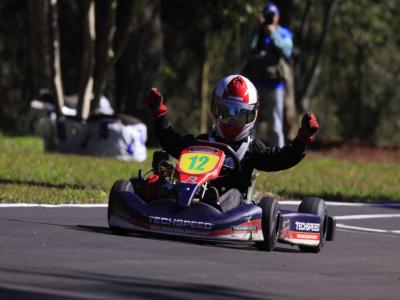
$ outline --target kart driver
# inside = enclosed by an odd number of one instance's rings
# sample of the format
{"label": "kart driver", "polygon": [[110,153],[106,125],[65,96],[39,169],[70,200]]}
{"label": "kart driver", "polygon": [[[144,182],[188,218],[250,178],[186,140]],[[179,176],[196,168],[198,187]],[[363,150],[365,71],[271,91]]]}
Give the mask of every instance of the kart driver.
{"label": "kart driver", "polygon": [[156,88],[152,88],[146,98],[146,102],[151,110],[154,120],[156,136],[162,148],[173,157],[178,158],[182,150],[191,144],[195,139],[199,139],[224,143],[229,145],[236,153],[241,163],[241,173],[233,176],[228,176],[214,180],[212,185],[216,188],[217,194],[216,200],[224,212],[240,205],[245,197],[251,182],[251,177],[254,169],[269,172],[288,169],[296,165],[304,158],[306,147],[313,140],[313,136],[320,127],[314,113],[306,113],[302,119],[301,126],[294,141],[283,147],[268,147],[262,142],[254,137],[254,125],[257,117],[258,107],[258,96],[256,88],[250,80],[240,75],[231,75],[222,79],[217,85],[213,93],[211,106],[212,128],[211,132],[207,134],[202,134],[196,138],[192,135],[182,136],[173,129],[167,117],[167,107],[161,94]]}

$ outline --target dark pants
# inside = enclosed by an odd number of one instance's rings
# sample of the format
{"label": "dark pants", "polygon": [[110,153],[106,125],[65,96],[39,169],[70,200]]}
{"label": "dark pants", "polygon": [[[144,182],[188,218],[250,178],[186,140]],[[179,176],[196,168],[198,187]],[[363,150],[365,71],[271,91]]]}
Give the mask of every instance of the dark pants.
{"label": "dark pants", "polygon": [[219,202],[223,212],[225,212],[237,207],[243,202],[243,198],[241,194],[238,189],[234,188],[232,188],[227,191],[219,198]]}

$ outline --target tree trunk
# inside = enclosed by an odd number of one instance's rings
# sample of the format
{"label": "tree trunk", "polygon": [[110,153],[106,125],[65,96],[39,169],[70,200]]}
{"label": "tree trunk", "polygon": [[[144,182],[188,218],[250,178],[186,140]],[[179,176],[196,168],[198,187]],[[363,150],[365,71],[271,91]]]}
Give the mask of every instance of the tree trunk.
{"label": "tree trunk", "polygon": [[298,126],[297,114],[295,98],[294,72],[293,67],[291,64],[284,62],[283,64],[284,68],[285,88],[285,107],[285,135],[287,139],[292,140],[296,137]]}
{"label": "tree trunk", "polygon": [[102,1],[96,0],[96,59],[93,91],[94,95],[94,98],[91,105],[91,112],[98,107],[100,97],[104,92],[104,88],[106,84],[106,80],[107,72],[109,68],[110,60],[113,56],[112,44],[115,32],[115,19],[116,1]]}
{"label": "tree trunk", "polygon": [[[131,1],[122,1],[120,0],[118,4],[120,13],[117,15],[121,17],[121,6],[123,9],[123,19],[117,27],[116,20],[117,8],[117,4],[114,0],[106,13],[108,21],[103,25],[104,31],[102,34],[108,38],[104,43],[100,60],[96,65],[96,69],[99,68],[99,74],[95,77],[100,79],[96,79],[95,89],[95,96],[92,105],[93,109],[98,106],[100,97],[104,91],[111,73],[117,62],[128,45],[133,28],[134,12],[135,2]],[[116,42],[113,48],[113,40],[116,35]],[[103,60],[106,54],[108,59]],[[105,2],[97,0],[103,4]],[[105,52],[107,46],[107,54]],[[118,112],[118,104],[116,109]]]}
{"label": "tree trunk", "polygon": [[141,118],[146,117],[147,113],[147,107],[145,107],[143,100],[148,91],[151,86],[156,84],[157,74],[160,66],[162,53],[163,37],[161,29],[161,23],[159,1],[148,0],[136,3],[134,17],[130,16],[127,12],[127,5],[131,5],[131,1],[121,1],[122,6],[117,8],[118,12],[116,46],[116,54],[113,60],[116,64],[116,72],[117,95],[118,107],[121,112],[132,115],[140,115]]}
{"label": "tree trunk", "polygon": [[299,44],[300,51],[301,53],[302,47],[302,42],[305,40],[307,32],[308,32],[309,28],[309,18],[311,11],[311,7],[314,1],[315,0],[308,0],[306,4],[306,6],[302,15],[300,29],[299,39],[300,46]]}
{"label": "tree trunk", "polygon": [[323,27],[318,44],[315,58],[311,68],[306,78],[305,83],[302,89],[299,94],[298,100],[301,105],[301,108],[303,112],[307,111],[309,104],[310,98],[314,89],[319,75],[321,71],[321,64],[324,51],[325,42],[332,23],[334,12],[337,5],[337,0],[333,0],[325,2],[325,14],[323,23]]}
{"label": "tree trunk", "polygon": [[292,24],[293,8],[293,0],[278,0],[274,2],[278,5],[280,12],[280,23],[284,25],[285,26],[290,28]]}
{"label": "tree trunk", "polygon": [[32,74],[31,73],[33,93],[37,93],[40,89],[45,88],[50,91],[52,88],[50,70],[51,70],[50,63],[50,54],[48,50],[49,44],[49,31],[48,22],[49,4],[48,0],[34,0],[32,1],[28,1],[29,13],[29,19],[31,39],[31,47],[30,47]]}
{"label": "tree trunk", "polygon": [[[124,20],[119,28],[120,29],[117,35],[117,40],[114,51],[114,55],[112,56],[110,61],[108,65],[107,71],[110,72],[122,54],[126,49],[128,45],[133,28],[134,12],[135,4],[133,1],[129,1],[125,0],[125,4],[124,6],[125,12],[125,16]],[[155,26],[161,26],[160,24]],[[157,21],[160,22],[160,20]]]}
{"label": "tree trunk", "polygon": [[200,132],[203,133],[207,132],[208,128],[208,126],[209,120],[208,122],[209,114],[209,101],[210,97],[209,92],[210,88],[209,88],[210,66],[210,64],[207,58],[207,54],[205,57],[202,67],[201,89],[200,110]]}
{"label": "tree trunk", "polygon": [[55,96],[56,112],[58,116],[62,115],[61,109],[64,105],[64,95],[62,79],[61,70],[61,65],[60,42],[58,20],[58,0],[50,0],[51,32],[51,43],[52,71],[54,94]]}
{"label": "tree trunk", "polygon": [[94,62],[95,27],[94,1],[89,0],[82,1],[83,11],[83,37],[82,64],[81,77],[79,89],[78,115],[82,120],[86,120],[89,116],[91,102],[92,98],[93,84],[93,76],[92,74]]}
{"label": "tree trunk", "polygon": [[[149,126],[148,135],[149,144],[155,144],[154,132],[151,130],[152,122],[147,106],[144,103],[144,99],[149,90],[153,86],[157,86],[158,80],[158,74],[161,62],[163,45],[163,34],[161,28],[160,1],[146,0],[133,2],[129,0],[120,0],[117,9],[117,27],[116,46],[118,50],[114,59],[116,63],[115,73],[116,95],[116,111],[122,113],[138,117]],[[134,3],[133,11],[135,12],[133,17],[129,15],[128,7],[132,7],[132,3]],[[165,95],[168,102],[168,95]]]}

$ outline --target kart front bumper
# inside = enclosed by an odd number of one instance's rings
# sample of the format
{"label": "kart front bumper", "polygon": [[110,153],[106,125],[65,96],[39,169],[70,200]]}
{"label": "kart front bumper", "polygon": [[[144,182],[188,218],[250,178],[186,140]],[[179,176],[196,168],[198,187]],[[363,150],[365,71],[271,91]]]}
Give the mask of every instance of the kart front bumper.
{"label": "kart front bumper", "polygon": [[189,207],[184,208],[177,206],[175,200],[171,199],[163,199],[148,203],[146,203],[134,193],[130,192],[121,192],[113,200],[110,213],[109,222],[110,227],[114,227],[127,230],[156,233],[175,236],[215,240],[258,241],[263,241],[263,236],[261,224],[262,213],[261,208],[255,205],[242,205],[225,213],[220,211],[208,204],[200,202],[194,203]]}

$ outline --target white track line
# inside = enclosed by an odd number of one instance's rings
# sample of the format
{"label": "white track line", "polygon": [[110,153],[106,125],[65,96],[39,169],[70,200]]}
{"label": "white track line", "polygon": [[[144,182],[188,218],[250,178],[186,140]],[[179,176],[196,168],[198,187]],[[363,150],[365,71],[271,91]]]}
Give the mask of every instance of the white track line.
{"label": "white track line", "polygon": [[400,214],[361,214],[359,215],[351,215],[339,216],[335,216],[335,219],[338,220],[352,220],[371,219],[392,218],[400,218]]}
{"label": "white track line", "polygon": [[[336,206],[365,207],[400,207],[400,203],[355,203],[343,202],[329,201],[325,201],[328,207],[329,206]],[[280,203],[278,204],[285,205],[300,205],[301,201],[299,200],[283,200],[278,202]]]}
{"label": "white track line", "polygon": [[34,207],[55,208],[64,208],[62,207],[71,208],[100,208],[106,207],[109,205],[105,204],[54,204],[56,205],[48,204],[40,204],[20,203],[0,203],[0,208],[30,208]]}
{"label": "white track line", "polygon": [[[337,220],[354,220],[373,219],[394,218],[400,218],[400,214],[362,214],[358,215],[335,216],[336,221]],[[357,231],[378,233],[391,234],[393,234],[400,235],[400,230],[393,230],[381,229],[364,227],[347,225],[340,223],[339,223],[335,225],[339,229],[344,229]]]}
{"label": "white track line", "polygon": [[[12,207],[10,208],[19,207],[43,207],[48,208],[69,207],[87,208],[100,207],[107,207],[107,204],[45,204],[23,203],[0,203],[0,207]],[[326,201],[327,206],[362,207],[400,207],[400,203],[354,203],[342,202]],[[301,201],[299,200],[283,200],[278,202],[282,205],[300,205]]]}
{"label": "white track line", "polygon": [[349,229],[359,231],[371,232],[378,233],[387,233],[396,234],[400,234],[400,231],[398,230],[389,230],[381,229],[369,228],[365,227],[351,226],[338,223],[340,224],[336,224],[337,229],[338,228],[345,229]]}

